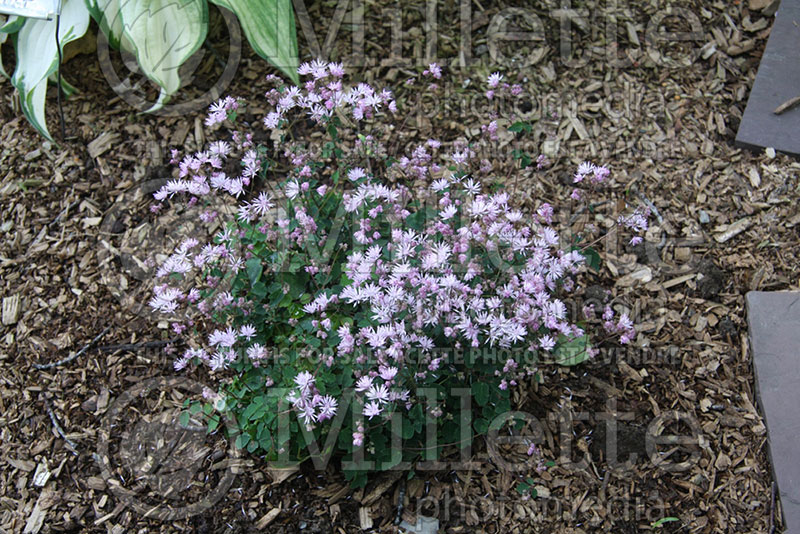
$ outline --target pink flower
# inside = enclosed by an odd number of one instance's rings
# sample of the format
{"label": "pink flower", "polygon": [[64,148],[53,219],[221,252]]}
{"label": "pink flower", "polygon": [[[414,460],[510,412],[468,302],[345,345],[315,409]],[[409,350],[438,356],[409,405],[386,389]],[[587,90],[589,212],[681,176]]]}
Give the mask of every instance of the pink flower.
{"label": "pink flower", "polygon": [[371,420],[375,416],[380,415],[383,409],[378,402],[372,401],[364,406],[363,415],[367,417]]}
{"label": "pink flower", "polygon": [[555,340],[549,335],[544,335],[539,340],[539,346],[544,350],[550,352],[555,346]]}
{"label": "pink flower", "polygon": [[373,380],[370,376],[366,375],[360,378],[357,382],[355,389],[358,392],[362,392],[368,390],[372,386]]}
{"label": "pink flower", "polygon": [[356,181],[366,176],[366,173],[363,168],[357,167],[348,171],[348,178],[352,181]]}
{"label": "pink flower", "polygon": [[431,76],[436,79],[440,79],[442,77],[441,68],[436,62],[429,64],[427,69],[423,71],[423,75],[427,76]]}
{"label": "pink flower", "polygon": [[294,381],[303,392],[307,391],[314,383],[315,379],[311,373],[307,371],[303,371],[295,377]]}

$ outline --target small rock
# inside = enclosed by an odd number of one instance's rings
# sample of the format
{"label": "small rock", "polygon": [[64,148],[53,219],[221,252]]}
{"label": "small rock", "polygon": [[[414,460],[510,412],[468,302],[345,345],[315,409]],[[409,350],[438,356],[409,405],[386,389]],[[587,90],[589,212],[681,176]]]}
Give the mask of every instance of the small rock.
{"label": "small rock", "polygon": [[727,335],[733,338],[738,334],[738,330],[735,324],[732,320],[727,317],[723,317],[718,324],[720,332],[724,335]]}
{"label": "small rock", "polygon": [[87,479],[87,485],[90,489],[97,490],[101,491],[106,489],[106,483],[104,479],[100,477],[92,476]]}
{"label": "small rock", "polygon": [[416,522],[412,525],[405,521],[404,521],[398,526],[404,531],[409,534],[436,534],[439,530],[439,519],[422,516],[418,516]]}
{"label": "small rock", "polygon": [[699,210],[699,222],[702,224],[707,224],[710,222],[710,218],[707,212],[703,210]]}
{"label": "small rock", "polygon": [[702,299],[716,298],[723,289],[725,284],[725,273],[721,270],[710,260],[705,260],[697,267],[702,276],[698,278],[697,289]]}
{"label": "small rock", "polygon": [[731,461],[729,457],[724,453],[720,453],[717,458],[714,465],[717,470],[722,471],[726,470],[731,466]]}
{"label": "small rock", "polygon": [[646,241],[632,247],[632,251],[636,256],[637,262],[644,265],[651,264],[657,264],[660,260],[660,255],[658,247],[650,241]]}
{"label": "small rock", "polygon": [[768,7],[772,4],[773,0],[749,0],[748,6],[751,11],[757,11],[762,10]]}
{"label": "small rock", "polygon": [[96,404],[97,412],[103,412],[107,407],[109,403],[110,395],[110,391],[106,388],[102,388],[101,392],[97,398]]}
{"label": "small rock", "polygon": [[688,261],[691,257],[691,250],[687,247],[677,247],[674,252],[675,260],[684,263]]}
{"label": "small rock", "polygon": [[84,401],[81,405],[81,409],[87,412],[92,413],[96,412],[97,406],[97,396],[95,395]]}
{"label": "small rock", "polygon": [[585,291],[585,299],[590,300],[596,301],[601,304],[605,303],[609,299],[609,294],[606,289],[601,286],[597,285],[590,285]]}

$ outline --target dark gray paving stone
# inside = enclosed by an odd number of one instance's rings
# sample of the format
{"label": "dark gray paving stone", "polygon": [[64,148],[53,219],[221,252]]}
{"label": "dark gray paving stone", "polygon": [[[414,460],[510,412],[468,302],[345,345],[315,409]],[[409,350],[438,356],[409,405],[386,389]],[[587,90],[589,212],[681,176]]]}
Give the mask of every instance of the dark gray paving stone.
{"label": "dark gray paving stone", "polygon": [[800,533],[800,292],[751,292],[746,295],[750,340],[756,376],[756,392],[766,420],[771,461],[779,492],[788,534]]}
{"label": "dark gray paving stone", "polygon": [[793,155],[800,155],[800,105],[778,116],[773,113],[774,109],[793,97],[800,96],[800,62],[797,57],[800,46],[800,0],[782,0],[752,89],[736,136],[736,145],[755,150],[772,147],[779,151]]}

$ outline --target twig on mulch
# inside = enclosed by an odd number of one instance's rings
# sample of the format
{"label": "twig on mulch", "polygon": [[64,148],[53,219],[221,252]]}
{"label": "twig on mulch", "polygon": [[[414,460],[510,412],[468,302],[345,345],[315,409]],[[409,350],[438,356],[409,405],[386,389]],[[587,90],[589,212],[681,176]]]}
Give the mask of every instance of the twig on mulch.
{"label": "twig on mulch", "polygon": [[59,361],[46,364],[34,364],[35,369],[44,370],[66,364],[78,358],[90,348],[94,344],[105,335],[111,327],[111,324],[99,334],[79,351],[72,355]]}
{"label": "twig on mulch", "polygon": [[800,96],[796,96],[788,100],[776,108],[773,112],[775,115],[779,115],[783,113],[800,104]]}
{"label": "twig on mulch", "polygon": [[114,352],[118,350],[132,351],[150,348],[154,348],[168,345],[172,343],[180,342],[182,338],[173,338],[167,340],[143,342],[139,343],[119,344],[105,345],[98,347],[98,350],[102,352]]}
{"label": "twig on mulch", "polygon": [[639,197],[646,205],[655,216],[660,224],[663,223],[663,218],[656,207],[642,192],[638,192]]}
{"label": "twig on mulch", "polygon": [[568,224],[570,226],[577,220],[580,215],[587,211],[593,212],[597,208],[610,203],[609,201],[601,201],[599,202],[593,203],[583,206],[579,209],[572,215],[570,220]]}
{"label": "twig on mulch", "polygon": [[769,534],[773,534],[775,529],[775,507],[776,487],[776,483],[777,482],[773,481],[771,487],[771,501],[769,521],[769,531],[768,529]]}
{"label": "twig on mulch", "polygon": [[402,520],[402,513],[404,509],[404,501],[406,490],[406,479],[403,477],[401,477],[399,485],[397,506],[397,510],[396,517],[394,523],[395,525],[399,525]]}
{"label": "twig on mulch", "polygon": [[82,199],[80,198],[70,204],[59,213],[48,225],[49,227],[54,225],[58,223],[62,218],[65,215],[72,209],[80,203]]}
{"label": "twig on mulch", "polygon": [[56,415],[48,398],[47,397],[43,397],[46,409],[53,425],[56,431],[64,440],[67,446],[73,454],[78,455],[77,446],[70,438],[68,438]]}

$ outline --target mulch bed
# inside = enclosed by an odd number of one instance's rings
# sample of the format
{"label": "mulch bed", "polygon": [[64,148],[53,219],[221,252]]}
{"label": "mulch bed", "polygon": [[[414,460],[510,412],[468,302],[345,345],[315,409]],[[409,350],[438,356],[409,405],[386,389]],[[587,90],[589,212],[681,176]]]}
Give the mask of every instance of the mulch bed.
{"label": "mulch bed", "polygon": [[[747,291],[798,288],[799,163],[783,155],[750,153],[733,147],[735,133],[773,20],[745,3],[669,2],[695,15],[703,28],[699,40],[663,43],[648,54],[643,32],[663,5],[640,1],[619,7],[617,58],[628,58],[631,65],[615,70],[608,63],[604,17],[574,29],[573,49],[589,59],[568,67],[559,56],[559,23],[549,15],[558,2],[540,2],[534,10],[545,24],[544,54],[533,67],[504,73],[529,91],[536,152],[547,152],[554,165],[544,173],[522,174],[514,186],[516,201],[529,206],[569,196],[563,178],[586,158],[612,167],[614,202],[598,207],[591,222],[603,228],[626,200],[642,199],[656,207],[657,218],[645,244],[634,248],[610,237],[601,244],[602,270],[587,275],[587,299],[609,287],[616,302],[632,310],[639,333],[632,350],[609,347],[593,362],[548,374],[543,385],[518,392],[516,405],[542,422],[542,452],[557,464],[541,473],[504,471],[491,461],[481,440],[475,441],[473,470],[421,471],[404,485],[398,472],[376,476],[364,490],[352,491],[333,464],[321,473],[306,465],[285,479],[251,455],[221,500],[197,516],[165,522],[132,511],[107,484],[95,455],[102,439],[113,441],[107,450],[123,460],[114,476],[136,471],[136,451],[125,451],[124,439],[137,429],[122,424],[104,439],[104,417],[121,393],[151,377],[175,377],[170,356],[155,346],[98,349],[100,345],[143,343],[170,338],[170,331],[146,318],[146,260],[157,244],[167,246],[163,222],[148,211],[150,190],[170,175],[169,147],[193,150],[209,135],[195,116],[163,117],[137,114],[110,89],[93,54],[78,55],[64,66],[64,76],[83,91],[64,104],[70,139],[59,146],[42,142],[16,110],[10,82],[0,81],[2,133],[0,161],[0,295],[20,299],[0,331],[0,530],[10,532],[361,532],[363,527],[394,533],[398,498],[404,494],[402,517],[412,524],[417,515],[437,516],[445,532],[694,532],[703,533],[780,531],[780,515],[765,450],[766,430],[756,406],[743,296]],[[507,4],[472,3],[473,67],[458,69],[459,24],[459,4],[443,1],[438,14],[438,54],[451,76],[443,85],[443,104],[406,122],[408,143],[440,134],[442,128],[472,136],[486,112],[459,103],[460,88],[493,72],[486,35],[492,20]],[[379,5],[366,7],[368,66],[353,73],[378,85],[398,85],[418,69],[386,59],[391,36]],[[265,65],[247,51],[230,93],[257,103],[264,90]],[[701,433],[696,444],[658,444],[656,454],[672,466],[686,461],[687,470],[669,470],[649,459],[644,436],[650,424],[667,434]],[[402,3],[404,55],[421,54],[423,2]],[[220,478],[205,462],[216,457],[212,438],[198,457],[202,468],[186,500],[200,500]],[[175,392],[157,391],[132,401],[138,411],[181,405]],[[606,443],[608,413],[620,413],[616,463],[609,461]],[[103,338],[73,361],[47,369],[36,368],[80,350],[109,326]],[[350,50],[350,32],[345,24],[337,40],[333,59]],[[334,6],[308,6],[312,21],[330,20]],[[58,136],[54,93],[48,103],[51,129]],[[517,489],[530,476],[537,496],[522,495]],[[662,20],[673,31],[689,31],[687,21]],[[524,447],[507,446],[503,457],[524,458]],[[400,87],[399,104],[414,105],[415,95]],[[524,45],[503,48],[506,55],[535,53]],[[650,524],[667,516],[680,519],[655,527]],[[687,416],[680,422],[668,418],[675,411]],[[328,28],[314,23],[321,41]]]}

